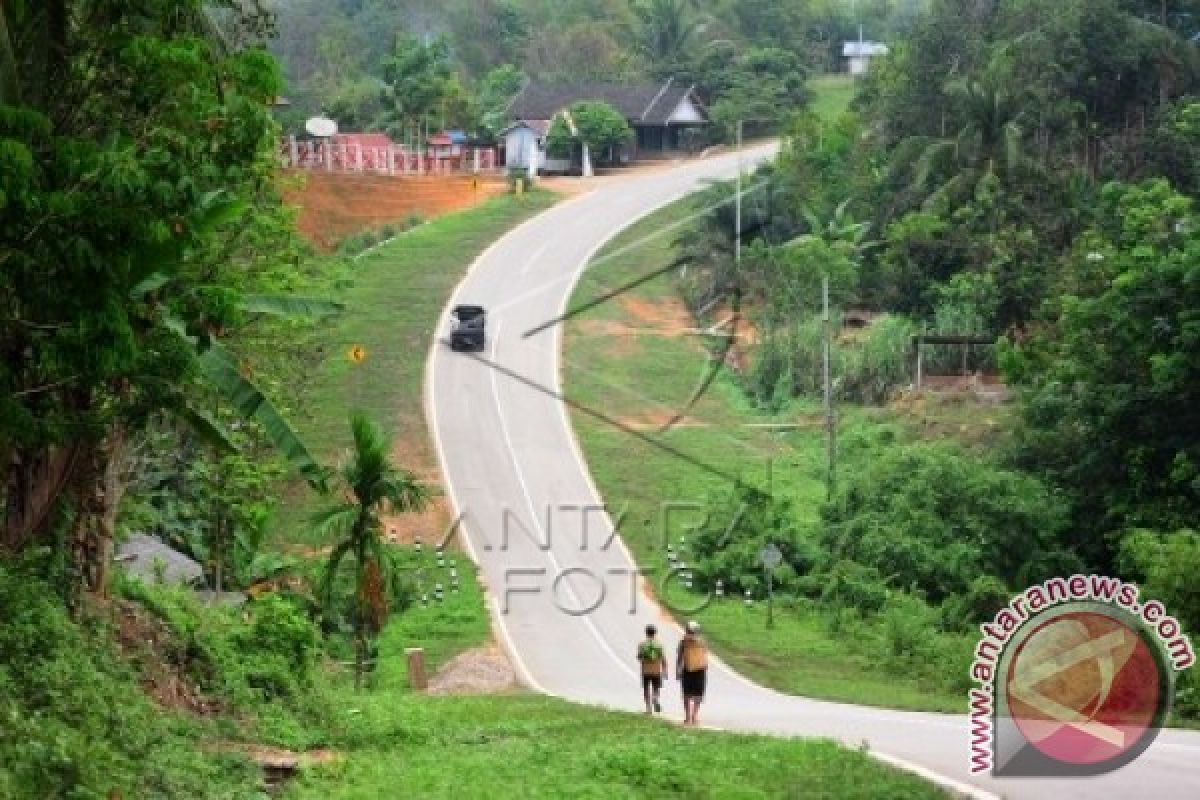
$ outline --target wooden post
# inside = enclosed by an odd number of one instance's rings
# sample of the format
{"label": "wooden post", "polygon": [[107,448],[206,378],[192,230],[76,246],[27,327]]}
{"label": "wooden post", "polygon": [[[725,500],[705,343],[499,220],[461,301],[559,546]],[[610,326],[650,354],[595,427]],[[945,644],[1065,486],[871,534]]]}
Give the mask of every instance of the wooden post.
{"label": "wooden post", "polygon": [[424,652],[423,648],[406,648],[405,652],[407,657],[409,681],[411,689],[422,690],[427,689],[428,683],[425,667]]}

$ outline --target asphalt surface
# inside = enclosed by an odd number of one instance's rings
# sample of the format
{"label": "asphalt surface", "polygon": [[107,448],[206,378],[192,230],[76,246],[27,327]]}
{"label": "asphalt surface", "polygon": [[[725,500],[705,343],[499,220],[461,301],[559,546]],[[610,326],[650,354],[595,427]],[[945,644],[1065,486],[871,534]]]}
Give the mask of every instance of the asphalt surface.
{"label": "asphalt surface", "polygon": [[[626,710],[643,710],[634,654],[645,623],[658,623],[672,663],[679,628],[638,588],[631,557],[612,530],[578,448],[559,391],[561,324],[526,335],[563,313],[578,275],[601,245],[644,215],[718,178],[732,178],[738,165],[735,155],[723,155],[647,174],[594,180],[592,191],[561,203],[506,235],[479,257],[450,303],[482,304],[489,310],[487,346],[479,353],[450,352],[448,307],[435,341],[426,378],[427,405],[446,483],[470,552],[481,567],[499,636],[514,658],[519,676],[530,688],[572,700]],[[719,662],[710,667],[708,695],[701,711],[701,724],[732,730],[835,738],[851,746],[867,745],[876,755],[977,795],[1022,798],[1200,798],[1200,732],[1167,731],[1135,762],[1107,776],[1082,779],[1000,779],[969,775],[967,719],[963,716],[883,710],[783,695],[753,684]],[[682,708],[673,676],[664,690],[664,714],[681,720]],[[746,152],[745,163],[770,156],[771,147]]]}

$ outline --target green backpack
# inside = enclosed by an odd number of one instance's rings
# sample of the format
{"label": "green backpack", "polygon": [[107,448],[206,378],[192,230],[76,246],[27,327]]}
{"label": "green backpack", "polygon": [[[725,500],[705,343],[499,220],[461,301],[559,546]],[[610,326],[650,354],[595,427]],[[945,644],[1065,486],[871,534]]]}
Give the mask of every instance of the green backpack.
{"label": "green backpack", "polygon": [[638,648],[638,659],[641,663],[643,667],[643,672],[647,674],[658,674],[661,670],[661,666],[664,652],[659,642],[652,640],[641,642]]}

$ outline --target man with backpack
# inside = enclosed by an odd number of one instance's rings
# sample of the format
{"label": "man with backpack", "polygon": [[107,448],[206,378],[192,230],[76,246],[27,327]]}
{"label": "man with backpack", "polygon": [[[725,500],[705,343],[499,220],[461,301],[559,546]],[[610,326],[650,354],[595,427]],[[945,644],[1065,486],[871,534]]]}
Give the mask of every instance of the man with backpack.
{"label": "man with backpack", "polygon": [[640,665],[643,690],[647,714],[662,711],[659,697],[663,679],[667,678],[667,664],[663,647],[656,637],[656,627],[651,623],[645,627],[646,639],[639,644],[637,654]]}
{"label": "man with backpack", "polygon": [[676,674],[681,683],[685,713],[685,725],[696,725],[699,706],[705,693],[707,664],[707,646],[698,634],[701,626],[695,621],[688,621],[684,635],[679,644],[677,655]]}

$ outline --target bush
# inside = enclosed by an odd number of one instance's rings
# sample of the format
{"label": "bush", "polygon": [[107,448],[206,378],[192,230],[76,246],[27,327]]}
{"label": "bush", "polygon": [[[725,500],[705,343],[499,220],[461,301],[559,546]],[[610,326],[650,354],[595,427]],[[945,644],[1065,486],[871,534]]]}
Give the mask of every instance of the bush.
{"label": "bush", "polygon": [[[836,397],[843,401],[871,404],[885,402],[896,388],[911,383],[911,339],[916,329],[906,317],[884,315],[873,322],[858,340],[847,341],[838,336],[831,347],[830,368]],[[819,316],[812,315],[800,321],[769,332],[755,354],[753,366],[747,378],[747,388],[760,406],[775,410],[781,409],[792,395],[819,396],[823,394],[823,356],[824,324]],[[841,329],[841,314],[833,311],[830,324],[835,333]]]}
{"label": "bush", "polygon": [[1126,535],[1120,542],[1118,564],[1123,574],[1138,581],[1146,598],[1160,600],[1172,615],[1176,616],[1185,626],[1185,631],[1195,635],[1200,634],[1200,594],[1197,590],[1197,577],[1200,573],[1200,531],[1182,530],[1170,533],[1139,530]]}
{"label": "bush", "polygon": [[123,580],[117,585],[124,595],[140,603],[163,620],[177,637],[186,656],[188,670],[206,690],[214,692],[237,705],[250,706],[269,700],[296,700],[307,696],[314,683],[320,640],[316,625],[291,600],[273,594],[249,601],[242,609],[202,606],[189,590],[158,585],[148,586],[136,580]]}
{"label": "bush", "polygon": [[942,621],[943,627],[953,630],[971,630],[976,625],[992,618],[999,610],[1007,605],[1013,594],[999,578],[989,575],[981,575],[972,580],[965,593],[947,599],[943,607]]}
{"label": "bush", "polygon": [[83,626],[72,623],[51,587],[34,574],[6,565],[0,565],[0,720],[5,732],[0,738],[0,797],[67,797],[212,798],[257,796],[258,773],[246,760],[203,753],[185,726],[150,705],[129,668],[117,659],[106,628],[96,620]]}
{"label": "bush", "polygon": [[843,354],[838,389],[838,396],[847,401],[868,404],[880,404],[886,402],[897,387],[906,385],[912,381],[911,364],[912,340],[915,328],[908,318],[894,315],[884,315],[871,323],[862,341],[848,345],[838,345]]}
{"label": "bush", "polygon": [[520,191],[527,192],[532,188],[532,180],[529,176],[527,170],[514,168],[509,170],[506,174],[506,179],[509,193],[515,193],[518,191],[517,187],[520,186]]}
{"label": "bush", "polygon": [[1067,507],[1061,498],[1035,478],[965,456],[957,447],[947,444],[914,444],[887,450],[844,479],[835,497],[822,511],[825,527],[822,539],[825,549],[878,570],[889,585],[918,588],[936,603],[952,595],[964,595],[979,575],[993,575],[1009,585],[1023,585],[1081,567],[1077,559],[1062,550],[1058,541],[1066,528]]}
{"label": "bush", "polygon": [[777,545],[783,556],[783,563],[774,575],[775,587],[782,592],[796,592],[801,586],[798,578],[812,570],[821,554],[813,532],[798,529],[790,502],[745,485],[738,485],[733,490],[712,495],[708,502],[708,513],[703,524],[694,531],[689,545],[697,563],[692,565],[695,578],[701,588],[710,589],[719,578],[731,595],[748,589],[757,594],[766,583],[759,555],[768,542]]}
{"label": "bush", "polygon": [[881,575],[875,568],[847,560],[842,560],[835,563],[823,577],[825,587],[821,597],[822,601],[835,609],[852,609],[865,613],[874,613],[883,608],[887,601],[890,593]]}

